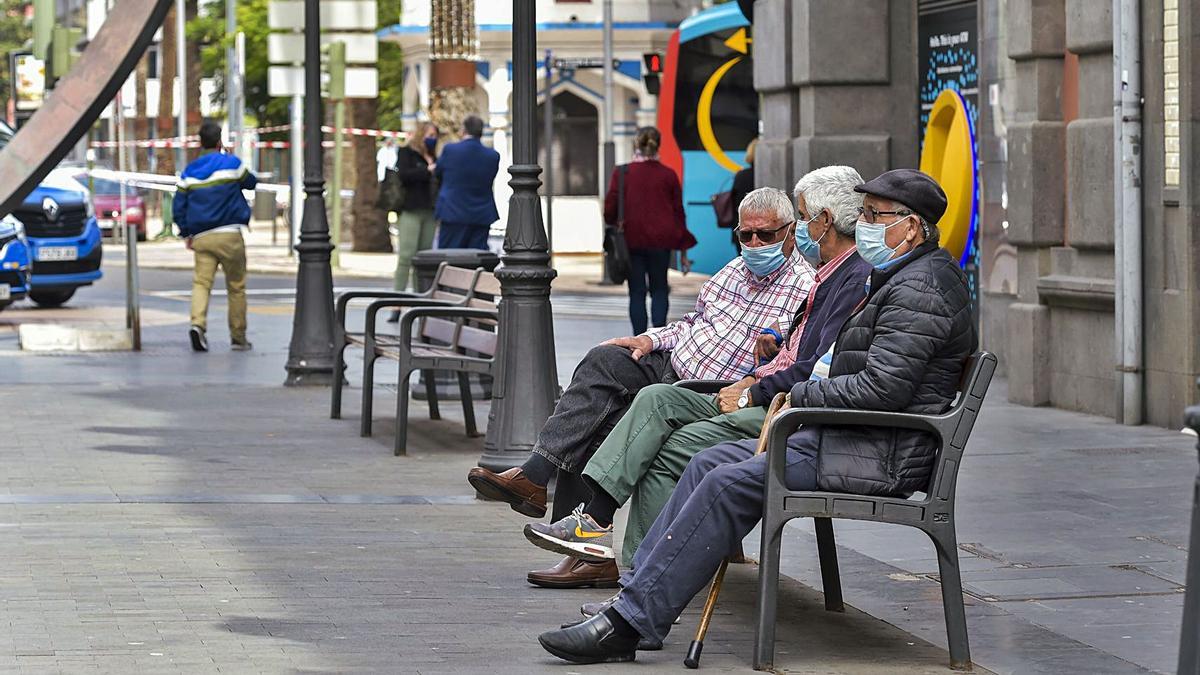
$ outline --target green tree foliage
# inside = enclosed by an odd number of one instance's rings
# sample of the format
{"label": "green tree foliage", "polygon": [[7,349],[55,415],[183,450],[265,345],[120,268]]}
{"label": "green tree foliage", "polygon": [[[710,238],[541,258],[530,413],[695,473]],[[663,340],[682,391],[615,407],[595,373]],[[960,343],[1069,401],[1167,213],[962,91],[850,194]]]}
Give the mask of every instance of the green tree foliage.
{"label": "green tree foliage", "polygon": [[[268,62],[267,51],[267,8],[268,0],[237,0],[238,29],[245,34],[245,95],[247,115],[254,117],[259,126],[268,126],[288,123],[288,98],[269,97],[267,83]],[[233,39],[225,35],[225,0],[209,0],[198,18],[188,22],[186,38],[202,43],[201,59],[204,76],[217,79],[217,99],[224,99],[225,49],[233,44]],[[402,90],[400,81],[402,72],[400,47],[396,43],[381,42],[379,48],[379,74],[380,84],[379,119],[384,128],[399,128]],[[389,26],[399,21],[401,0],[378,0],[379,27]]]}
{"label": "green tree foliage", "polygon": [[3,58],[3,63],[0,69],[0,111],[7,109],[8,102],[11,97],[12,91],[11,73],[9,67],[8,54],[13,51],[18,51],[26,48],[26,42],[32,39],[32,28],[25,16],[25,8],[29,3],[23,0],[0,0],[0,54]]}

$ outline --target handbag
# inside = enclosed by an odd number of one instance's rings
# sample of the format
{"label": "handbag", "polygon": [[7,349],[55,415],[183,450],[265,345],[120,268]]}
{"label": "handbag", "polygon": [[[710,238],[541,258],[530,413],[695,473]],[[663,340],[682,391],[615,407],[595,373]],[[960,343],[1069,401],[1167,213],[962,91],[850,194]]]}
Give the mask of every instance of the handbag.
{"label": "handbag", "polygon": [[618,168],[617,183],[617,223],[613,225],[605,224],[603,245],[604,255],[604,264],[606,275],[614,284],[624,284],[628,278],[630,270],[630,255],[624,232],[624,214],[625,209],[624,198],[625,176],[629,165],[623,165]]}
{"label": "handbag", "polygon": [[377,207],[385,211],[398,211],[402,209],[406,194],[406,189],[399,176],[398,171],[392,168],[385,169],[384,179],[380,184],[379,195],[376,202]]}
{"label": "handbag", "polygon": [[710,198],[710,202],[715,213],[718,228],[731,229],[737,226],[737,215],[733,200],[733,191],[729,190],[713,194]]}

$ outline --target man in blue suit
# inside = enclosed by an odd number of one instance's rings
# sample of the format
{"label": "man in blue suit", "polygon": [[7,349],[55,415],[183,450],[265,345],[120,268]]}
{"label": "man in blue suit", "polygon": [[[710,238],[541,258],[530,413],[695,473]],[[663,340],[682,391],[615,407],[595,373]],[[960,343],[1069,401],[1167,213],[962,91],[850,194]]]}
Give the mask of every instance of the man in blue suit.
{"label": "man in blue suit", "polygon": [[483,145],[480,140],[484,127],[483,122],[478,116],[469,116],[463,121],[464,140],[445,146],[436,164],[435,175],[440,185],[434,216],[440,221],[438,248],[464,248],[487,249],[489,226],[499,218],[493,195],[493,182],[498,171],[499,153]]}

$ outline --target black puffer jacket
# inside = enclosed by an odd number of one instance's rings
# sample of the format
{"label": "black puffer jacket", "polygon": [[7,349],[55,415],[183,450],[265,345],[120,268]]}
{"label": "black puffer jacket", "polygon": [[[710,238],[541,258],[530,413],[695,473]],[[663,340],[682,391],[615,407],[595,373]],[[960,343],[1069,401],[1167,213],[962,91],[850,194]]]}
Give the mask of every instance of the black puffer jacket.
{"label": "black puffer jacket", "polygon": [[[800,382],[792,390],[793,407],[824,407],[929,414],[945,413],[954,400],[966,358],[977,349],[977,335],[971,316],[966,278],[948,252],[928,241],[892,267],[871,272],[871,288],[864,306],[849,318],[838,336],[828,379]],[[823,490],[861,494],[902,496],[926,490],[935,458],[935,446],[929,433],[910,430],[860,427],[827,427],[822,430],[818,469],[818,486]]]}

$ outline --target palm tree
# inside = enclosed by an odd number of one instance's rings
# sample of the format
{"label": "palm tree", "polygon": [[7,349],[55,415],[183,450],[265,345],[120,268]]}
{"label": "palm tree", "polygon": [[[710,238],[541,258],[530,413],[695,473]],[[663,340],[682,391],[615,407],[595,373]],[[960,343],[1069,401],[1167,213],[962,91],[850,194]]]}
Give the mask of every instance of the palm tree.
{"label": "palm tree", "polygon": [[466,115],[478,113],[473,94],[475,70],[474,62],[478,51],[478,35],[475,20],[475,0],[432,0],[430,34],[431,81],[430,104],[430,118],[444,133],[457,134]]}

